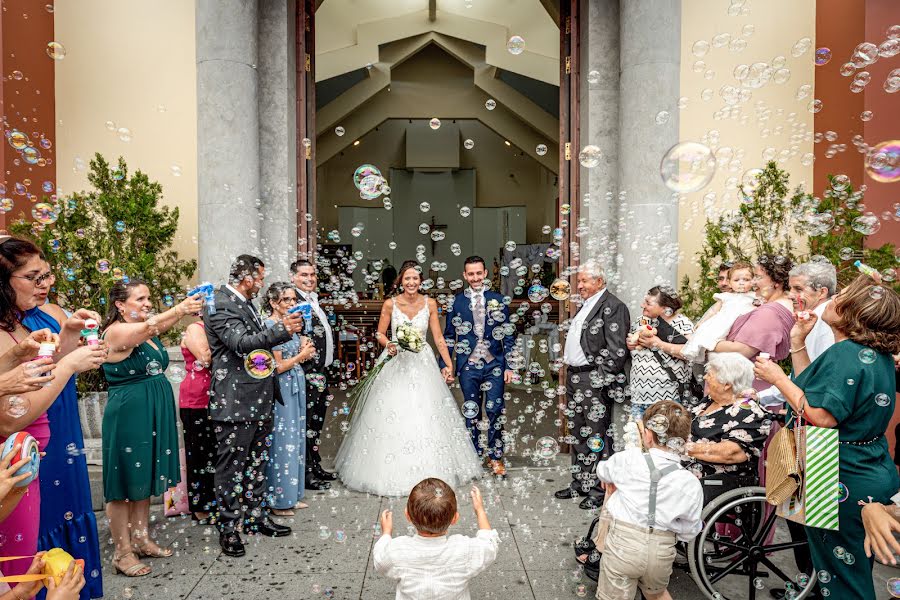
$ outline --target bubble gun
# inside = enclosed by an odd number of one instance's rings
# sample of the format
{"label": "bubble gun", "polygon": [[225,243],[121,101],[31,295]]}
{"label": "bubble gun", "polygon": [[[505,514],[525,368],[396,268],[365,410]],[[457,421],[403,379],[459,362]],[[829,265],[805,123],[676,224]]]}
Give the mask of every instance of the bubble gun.
{"label": "bubble gun", "polygon": [[859,260],[854,261],[854,265],[861,273],[870,277],[874,279],[878,282],[882,281],[881,280],[881,275],[878,270],[870,266],[863,263]]}
{"label": "bubble gun", "polygon": [[305,302],[297,304],[288,310],[288,314],[294,314],[299,312],[304,319],[305,323],[305,333],[309,333],[311,329],[312,306],[308,303]]}
{"label": "bubble gun", "polygon": [[215,314],[216,312],[214,293],[214,286],[208,282],[203,283],[187,293],[187,296],[193,296],[199,294],[203,294],[209,314]]}

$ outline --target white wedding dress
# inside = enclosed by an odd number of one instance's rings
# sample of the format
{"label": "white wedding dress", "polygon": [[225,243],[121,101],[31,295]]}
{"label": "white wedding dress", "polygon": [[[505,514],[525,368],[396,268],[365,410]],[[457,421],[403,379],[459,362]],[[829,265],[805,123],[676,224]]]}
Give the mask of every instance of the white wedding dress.
{"label": "white wedding dress", "polygon": [[[459,409],[439,370],[433,350],[427,344],[421,352],[401,351],[389,360],[358,404],[361,408],[351,415],[351,423],[336,457],[335,470],[347,488],[383,496],[406,496],[418,482],[428,477],[440,478],[454,489],[480,476],[482,467]],[[410,322],[426,338],[429,321],[428,302],[411,320],[393,303],[391,322],[393,340],[400,324]]]}

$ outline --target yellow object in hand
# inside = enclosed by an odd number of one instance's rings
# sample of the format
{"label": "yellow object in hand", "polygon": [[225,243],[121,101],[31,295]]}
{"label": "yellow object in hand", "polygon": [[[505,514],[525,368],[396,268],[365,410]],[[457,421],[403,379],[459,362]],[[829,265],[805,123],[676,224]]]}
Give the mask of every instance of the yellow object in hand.
{"label": "yellow object in hand", "polygon": [[62,577],[66,572],[73,561],[83,570],[84,568],[84,559],[76,559],[66,551],[60,548],[53,548],[45,553],[42,558],[45,564],[44,573],[48,577],[53,576],[58,585]]}

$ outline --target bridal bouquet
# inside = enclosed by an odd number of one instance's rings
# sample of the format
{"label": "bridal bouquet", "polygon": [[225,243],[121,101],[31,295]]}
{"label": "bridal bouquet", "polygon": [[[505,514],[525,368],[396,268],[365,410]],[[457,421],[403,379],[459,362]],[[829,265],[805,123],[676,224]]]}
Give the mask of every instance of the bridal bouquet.
{"label": "bridal bouquet", "polygon": [[[381,371],[392,357],[389,353],[385,352],[377,361],[373,368],[359,382],[348,395],[351,423],[354,414],[361,411],[369,390]],[[418,353],[425,347],[426,341],[419,331],[410,323],[403,323],[397,327],[395,344],[403,351]]]}

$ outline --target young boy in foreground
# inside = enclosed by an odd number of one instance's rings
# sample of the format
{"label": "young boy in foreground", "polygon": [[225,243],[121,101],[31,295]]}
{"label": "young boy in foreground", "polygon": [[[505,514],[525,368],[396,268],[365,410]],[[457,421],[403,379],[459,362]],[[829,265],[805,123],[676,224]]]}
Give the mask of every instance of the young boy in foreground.
{"label": "young boy in foreground", "polygon": [[497,531],[491,528],[484,507],[480,490],[474,485],[470,494],[479,529],[475,536],[447,535],[449,527],[457,523],[459,518],[455,493],[443,480],[428,477],[416,485],[410,493],[405,512],[407,518],[417,531],[416,535],[392,538],[392,514],[390,510],[383,511],[380,520],[382,535],[374,547],[374,566],[377,573],[398,581],[395,600],[410,600],[423,598],[469,600],[468,582],[493,563],[498,554],[499,538]]}

